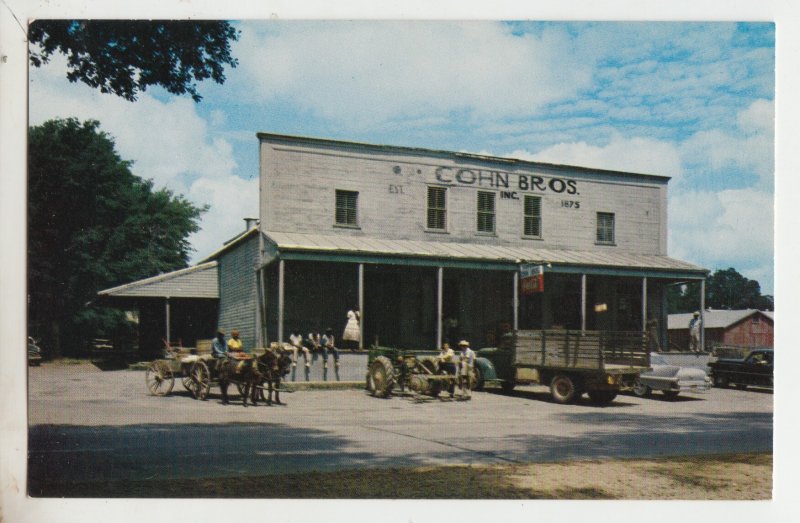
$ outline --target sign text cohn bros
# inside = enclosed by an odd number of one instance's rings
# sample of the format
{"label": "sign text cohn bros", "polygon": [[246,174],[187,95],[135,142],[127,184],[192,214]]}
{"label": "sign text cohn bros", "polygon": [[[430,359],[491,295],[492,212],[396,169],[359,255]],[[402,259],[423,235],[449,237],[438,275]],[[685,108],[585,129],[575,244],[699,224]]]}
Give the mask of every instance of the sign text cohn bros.
{"label": "sign text cohn bros", "polygon": [[[559,194],[579,195],[576,180],[555,177],[547,178],[538,175],[516,174],[500,171],[465,168],[437,167],[434,171],[436,182],[449,185],[471,186],[475,187],[501,189],[501,198],[508,199],[518,199],[517,191],[528,192],[549,192]],[[515,176],[516,182],[512,181]]]}

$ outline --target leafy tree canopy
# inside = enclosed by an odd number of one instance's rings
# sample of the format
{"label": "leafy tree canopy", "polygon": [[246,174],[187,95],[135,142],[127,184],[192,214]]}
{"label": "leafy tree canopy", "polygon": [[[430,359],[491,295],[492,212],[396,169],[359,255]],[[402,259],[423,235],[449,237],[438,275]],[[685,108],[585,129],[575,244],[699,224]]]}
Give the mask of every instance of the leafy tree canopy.
{"label": "leafy tree canopy", "polygon": [[[739,273],[733,267],[723,270],[717,270],[706,279],[706,297],[705,304],[707,308],[729,310],[753,309],[764,310],[774,310],[773,296],[761,294],[760,285],[757,281],[749,279]],[[700,308],[700,286],[698,282],[681,287],[671,287],[668,295],[669,313],[690,312]]]}
{"label": "leafy tree canopy", "polygon": [[67,78],[72,82],[79,80],[104,93],[112,93],[134,102],[138,93],[154,85],[160,85],[172,94],[182,95],[188,93],[197,103],[202,98],[197,92],[196,82],[210,78],[220,84],[225,81],[224,64],[236,67],[238,61],[231,56],[230,42],[238,40],[239,34],[227,21],[203,21],[37,20],[30,25],[29,40],[33,45],[30,54],[30,64],[38,68],[47,62],[56,51],[66,55],[68,60]]}
{"label": "leafy tree canopy", "polygon": [[165,189],[154,189],[152,181],[141,179],[130,172],[131,162],[120,159],[111,137],[100,131],[98,121],[81,122],[72,118],[64,120],[52,120],[29,129],[28,259],[29,324],[33,334],[43,338],[44,346],[57,354],[63,340],[65,353],[76,352],[92,329],[112,328],[103,324],[110,312],[88,305],[99,290],[187,266],[191,251],[188,236],[199,229],[199,218],[206,209],[198,207]]}

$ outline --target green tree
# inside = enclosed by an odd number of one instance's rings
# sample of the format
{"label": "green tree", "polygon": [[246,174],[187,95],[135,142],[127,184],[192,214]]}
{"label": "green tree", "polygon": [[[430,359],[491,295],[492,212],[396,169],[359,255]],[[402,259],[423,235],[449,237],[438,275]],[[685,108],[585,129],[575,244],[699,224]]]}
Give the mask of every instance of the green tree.
{"label": "green tree", "polygon": [[[739,273],[733,268],[722,270],[717,270],[706,279],[706,295],[705,304],[707,308],[736,310],[745,309],[773,310],[775,306],[771,295],[761,295],[760,285],[757,281],[749,279]],[[695,282],[682,286],[674,286],[669,288],[668,297],[669,313],[691,312],[700,308],[700,284]]]}
{"label": "green tree", "polygon": [[28,272],[29,328],[32,334],[41,337],[44,347],[54,355],[77,354],[89,338],[107,335],[109,330],[119,327],[117,313],[90,305],[99,290],[186,266],[191,253],[188,235],[199,230],[199,218],[206,209],[198,207],[165,189],[155,190],[151,181],[141,179],[130,172],[131,162],[120,159],[110,136],[100,131],[98,121],[81,122],[72,118],[64,120],[52,120],[29,129],[28,240]]}
{"label": "green tree", "polygon": [[48,62],[52,55],[57,52],[66,55],[68,62],[67,78],[72,82],[79,80],[105,93],[112,93],[134,102],[139,91],[145,91],[149,86],[160,85],[171,93],[180,95],[189,93],[196,102],[201,99],[195,82],[211,79],[220,84],[225,81],[224,66],[236,67],[238,61],[231,56],[230,42],[238,40],[239,33],[229,22],[220,21],[73,20],[37,20],[30,25],[28,37],[32,45],[29,56],[31,65],[38,67]]}

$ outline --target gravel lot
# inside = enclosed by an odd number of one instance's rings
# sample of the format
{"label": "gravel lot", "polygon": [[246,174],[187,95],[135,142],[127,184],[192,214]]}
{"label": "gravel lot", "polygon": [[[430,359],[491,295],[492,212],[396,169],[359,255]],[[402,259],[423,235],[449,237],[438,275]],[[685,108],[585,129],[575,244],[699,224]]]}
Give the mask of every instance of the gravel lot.
{"label": "gravel lot", "polygon": [[30,480],[32,485],[97,481],[196,478],[322,472],[400,467],[517,465],[587,460],[772,451],[773,396],[769,392],[712,389],[709,393],[682,396],[669,402],[656,395],[650,400],[621,394],[609,407],[595,407],[585,400],[577,405],[562,406],[549,402],[545,387],[524,388],[509,396],[491,392],[474,393],[471,402],[397,397],[384,400],[370,397],[362,390],[306,390],[284,395],[287,406],[245,408],[238,404],[222,406],[216,389],[208,401],[197,401],[179,390],[166,398],[147,395],[142,371],[101,371],[90,365],[47,365],[29,370]]}

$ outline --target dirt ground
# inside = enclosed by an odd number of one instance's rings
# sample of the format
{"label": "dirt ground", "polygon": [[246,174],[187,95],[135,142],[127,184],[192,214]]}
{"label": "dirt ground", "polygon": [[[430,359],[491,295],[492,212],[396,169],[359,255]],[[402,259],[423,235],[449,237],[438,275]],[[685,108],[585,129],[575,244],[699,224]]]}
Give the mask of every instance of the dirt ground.
{"label": "dirt ground", "polygon": [[49,493],[44,489],[43,495],[74,497],[244,498],[390,499],[551,499],[568,500],[591,499],[650,500],[768,500],[772,498],[772,453],[742,454],[638,460],[584,461],[544,464],[489,466],[427,467],[411,469],[385,469],[210,479],[97,482],[66,485],[49,485],[56,491]]}

